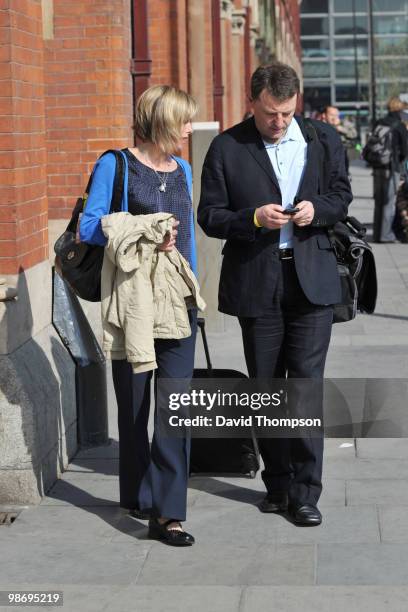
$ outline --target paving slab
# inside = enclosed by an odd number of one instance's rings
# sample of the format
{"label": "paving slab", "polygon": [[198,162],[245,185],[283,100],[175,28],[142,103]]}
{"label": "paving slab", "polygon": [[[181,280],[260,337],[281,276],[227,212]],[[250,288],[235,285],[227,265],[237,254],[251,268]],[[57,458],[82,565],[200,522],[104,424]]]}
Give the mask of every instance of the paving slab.
{"label": "paving slab", "polygon": [[[356,439],[357,457],[364,459],[375,459],[379,461],[383,459],[399,459],[404,460],[408,459],[408,438],[393,438],[391,439],[385,438],[379,439]],[[395,477],[398,477],[397,472]]]}
{"label": "paving slab", "polygon": [[103,477],[104,478],[118,477],[119,469],[119,462],[117,458],[96,459],[92,458],[81,459],[76,456],[69,465],[67,470],[64,473],[64,479],[70,480],[74,480],[75,478],[83,476],[90,479]]}
{"label": "paving slab", "polygon": [[42,502],[43,505],[64,505],[87,506],[114,506],[119,504],[119,487],[118,480],[113,478],[95,479],[91,479],[87,480],[83,479],[78,484],[78,479],[74,482],[64,478],[57,481],[44,498]]}
{"label": "paving slab", "polygon": [[103,536],[99,537],[92,534],[85,536],[82,531],[80,539],[74,532],[63,540],[57,540],[53,537],[48,536],[44,530],[41,536],[25,534],[23,539],[14,537],[12,541],[5,540],[1,550],[7,549],[7,562],[2,565],[2,580],[10,586],[19,585],[23,581],[34,586],[46,581],[52,584],[128,584],[136,579],[146,559],[151,543],[131,538],[127,544],[123,542],[117,543]]}
{"label": "paving slab", "polygon": [[279,612],[329,612],[385,612],[407,612],[408,587],[388,587],[384,586],[378,587],[343,587],[329,586],[297,587],[293,586],[289,589],[282,587],[247,587],[244,592],[240,612],[252,612],[264,610],[275,610]]}
{"label": "paving slab", "polygon": [[358,544],[339,544],[335,546],[328,544],[318,544],[317,549],[317,585],[397,585],[406,586],[408,582],[408,548],[406,544],[382,544],[366,544],[362,546]]}
{"label": "paving slab", "polygon": [[348,506],[367,504],[385,504],[408,505],[408,482],[404,480],[390,479],[358,479],[346,481],[346,501]]}
{"label": "paving slab", "polygon": [[[347,480],[354,479],[370,479],[374,480],[379,479],[394,479],[408,480],[408,462],[403,459],[383,459],[379,460],[374,457],[369,459],[359,458],[350,459],[336,458],[326,458],[324,462],[323,471],[323,479],[339,478]],[[372,441],[377,443],[377,440]]]}
{"label": "paving slab", "polygon": [[386,499],[384,504],[377,507],[378,516],[380,529],[381,541],[385,543],[400,543],[404,542],[408,543],[408,510],[407,506],[387,505]]}
{"label": "paving slab", "polygon": [[[128,612],[132,610],[144,612],[178,612],[190,610],[197,612],[228,612],[239,612],[243,588],[239,587],[221,586],[157,586],[153,589],[149,586],[121,585],[81,585],[53,584],[46,583],[37,585],[36,590],[45,591],[54,591],[59,590],[63,592],[63,612]],[[35,612],[42,612],[45,607],[30,606],[29,610]],[[33,590],[32,584],[21,584],[21,590]],[[11,608],[0,606],[0,612],[9,612]],[[14,606],[12,610],[27,610],[27,607]],[[9,590],[9,587],[0,585],[0,590]]]}
{"label": "paving slab", "polygon": [[[137,584],[152,585],[176,584],[181,585],[222,585],[275,584],[300,585],[313,584],[315,580],[315,547],[311,545],[280,545],[267,542],[258,546],[241,537],[237,527],[235,541],[222,545],[222,554],[218,554],[214,542],[208,540],[201,542],[199,546],[186,550],[170,550],[159,543],[153,546],[149,554],[148,559],[138,578]],[[208,535],[208,524],[206,532]]]}
{"label": "paving slab", "polygon": [[87,459],[102,459],[119,458],[119,445],[117,439],[111,439],[108,444],[104,445],[81,450],[78,452],[73,460],[74,462],[78,460]]}
{"label": "paving slab", "polygon": [[355,458],[355,444],[353,438],[326,438],[324,442],[324,460],[332,458],[338,459],[349,458]]}

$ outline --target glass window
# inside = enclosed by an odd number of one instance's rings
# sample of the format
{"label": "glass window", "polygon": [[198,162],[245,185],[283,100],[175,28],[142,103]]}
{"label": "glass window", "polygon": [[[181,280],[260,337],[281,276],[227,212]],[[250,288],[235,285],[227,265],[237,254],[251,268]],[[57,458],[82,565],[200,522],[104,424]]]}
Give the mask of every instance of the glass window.
{"label": "glass window", "polygon": [[328,35],[328,17],[323,17],[319,18],[301,18],[301,32],[302,36],[307,35]]}
{"label": "glass window", "polygon": [[355,101],[355,102],[368,101],[369,94],[367,85],[360,85],[358,92],[355,84],[343,85],[336,85],[336,101],[340,102],[344,102]]}
{"label": "glass window", "polygon": [[303,74],[304,78],[326,78],[330,76],[330,63],[326,61],[322,61],[318,62],[314,61],[310,62],[303,62]]}
{"label": "glass window", "polygon": [[356,47],[358,57],[368,57],[368,39],[359,39],[347,38],[345,39],[335,39],[335,55],[338,57],[354,57],[354,47]]}
{"label": "glass window", "polygon": [[325,58],[329,56],[329,38],[318,40],[301,40],[302,54],[304,58],[310,57],[321,58]]}
{"label": "glass window", "polygon": [[328,0],[303,0],[303,1],[300,7],[302,14],[319,13],[328,13]]}
{"label": "glass window", "polygon": [[[344,13],[353,12],[353,0],[334,0],[334,13]],[[354,0],[355,8],[355,12],[367,12],[367,0]]]}
{"label": "glass window", "polygon": [[408,33],[408,16],[374,16],[373,20],[374,24],[374,32],[380,34],[391,34]]}
{"label": "glass window", "polygon": [[[335,35],[347,35],[354,34],[354,24],[353,17],[336,17],[334,21],[335,23]],[[368,30],[368,24],[366,16],[359,16],[355,18],[356,34],[367,34]]]}
{"label": "glass window", "polygon": [[376,59],[374,64],[375,68],[376,77],[380,79],[386,79],[391,81],[395,81],[399,82],[400,78],[408,78],[408,63],[406,59],[392,59],[386,60]]}
{"label": "glass window", "polygon": [[374,41],[375,55],[404,55],[408,53],[408,37],[404,36],[405,37],[375,37]]}
{"label": "glass window", "polygon": [[[355,78],[355,64],[351,57],[350,59],[344,60],[337,60],[335,63],[335,71],[337,79],[346,78]],[[357,64],[358,70],[358,74],[359,78],[367,80],[369,77],[369,68],[368,61],[358,61]]]}
{"label": "glass window", "polygon": [[408,82],[403,82],[397,81],[399,82],[395,82],[385,83],[377,82],[376,87],[377,101],[387,101],[390,97],[394,96],[398,96],[402,91],[408,91]]}
{"label": "glass window", "polygon": [[329,105],[331,102],[331,90],[329,86],[325,85],[318,85],[314,86],[304,86],[304,102],[305,110],[314,111],[319,110],[323,107]]}
{"label": "glass window", "polygon": [[373,0],[373,11],[384,12],[408,12],[408,0]]}

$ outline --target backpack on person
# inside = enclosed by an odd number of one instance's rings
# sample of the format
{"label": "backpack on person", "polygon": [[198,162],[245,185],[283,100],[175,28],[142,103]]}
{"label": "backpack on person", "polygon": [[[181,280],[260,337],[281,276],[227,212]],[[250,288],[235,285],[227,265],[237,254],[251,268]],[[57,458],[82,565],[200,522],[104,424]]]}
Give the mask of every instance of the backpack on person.
{"label": "backpack on person", "polygon": [[367,142],[363,149],[361,154],[363,159],[373,168],[378,169],[389,169],[391,166],[393,158],[393,126],[379,123],[376,126],[368,138]]}

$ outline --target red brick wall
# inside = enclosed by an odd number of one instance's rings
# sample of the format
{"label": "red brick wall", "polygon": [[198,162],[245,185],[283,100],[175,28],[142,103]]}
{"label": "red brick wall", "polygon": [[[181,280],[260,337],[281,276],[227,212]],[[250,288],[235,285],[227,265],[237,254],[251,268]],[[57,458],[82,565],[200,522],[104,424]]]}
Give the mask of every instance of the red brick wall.
{"label": "red brick wall", "polygon": [[43,55],[41,6],[39,0],[13,0],[9,2],[2,1],[0,5],[0,74],[2,91],[0,102],[0,274],[13,274],[30,267],[46,259],[48,254],[46,179],[45,165],[46,157],[44,134],[45,128],[43,93]]}
{"label": "red brick wall", "polygon": [[162,84],[170,84],[187,90],[187,55],[186,0],[150,0],[148,4],[149,26],[149,37],[152,66],[151,85]]}
{"label": "red brick wall", "polygon": [[[149,44],[152,63],[152,70],[150,85],[169,84],[188,91],[187,37],[187,27],[186,0],[149,0],[148,4],[149,36]],[[182,152],[182,157],[189,158],[189,153],[187,145]]]}
{"label": "red brick wall", "polygon": [[131,126],[133,113],[132,86],[130,71],[131,43],[130,0],[54,0],[54,40],[45,40],[45,67],[46,139],[48,155],[48,194],[50,218],[69,217],[75,200],[86,185],[88,175],[98,155],[106,149],[131,145],[133,141]]}

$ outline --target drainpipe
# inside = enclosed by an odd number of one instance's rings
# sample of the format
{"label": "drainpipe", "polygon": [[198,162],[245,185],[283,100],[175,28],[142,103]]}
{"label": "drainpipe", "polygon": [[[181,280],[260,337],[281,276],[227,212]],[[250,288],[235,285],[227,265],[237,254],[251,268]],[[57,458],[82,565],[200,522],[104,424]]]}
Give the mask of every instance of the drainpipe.
{"label": "drainpipe", "polygon": [[[133,85],[133,108],[135,108],[135,102],[142,92],[148,88],[150,84],[151,68],[152,61],[150,57],[149,48],[148,23],[148,9],[147,0],[132,0],[131,5],[132,50],[132,55],[130,67]],[[136,143],[136,135],[135,137],[135,145]]]}
{"label": "drainpipe", "polygon": [[219,122],[220,130],[221,132],[223,129],[223,101],[224,89],[222,81],[221,31],[220,0],[212,0],[212,28],[213,50],[213,94],[214,120]]}
{"label": "drainpipe", "polygon": [[250,106],[249,97],[249,90],[251,75],[251,48],[250,44],[251,30],[252,13],[252,9],[249,5],[246,10],[247,10],[245,22],[244,43],[245,72],[245,91],[246,97],[245,104],[246,110],[248,113]]}

